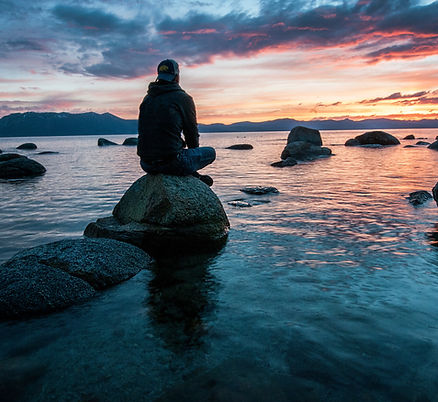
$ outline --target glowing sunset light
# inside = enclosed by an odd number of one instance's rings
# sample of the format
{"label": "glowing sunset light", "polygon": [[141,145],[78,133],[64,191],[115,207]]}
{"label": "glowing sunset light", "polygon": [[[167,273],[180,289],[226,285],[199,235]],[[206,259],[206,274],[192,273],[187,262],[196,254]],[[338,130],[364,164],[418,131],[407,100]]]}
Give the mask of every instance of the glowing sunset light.
{"label": "glowing sunset light", "polygon": [[181,65],[181,86],[194,97],[200,123],[231,123],[244,120],[259,121],[293,117],[300,120],[381,117],[401,119],[437,119],[438,98],[438,1],[402,1],[360,0],[307,2],[246,0],[239,3],[229,0],[222,1],[220,5],[190,1],[183,4],[175,2],[165,10],[149,0],[139,0],[134,4],[124,5],[113,0],[70,1],[59,3],[53,0],[39,0],[30,5],[22,0],[2,2],[1,33],[0,116],[24,111],[110,112],[124,118],[136,119],[139,104],[147,89],[147,84],[155,79],[156,64],[164,58],[175,58]]}

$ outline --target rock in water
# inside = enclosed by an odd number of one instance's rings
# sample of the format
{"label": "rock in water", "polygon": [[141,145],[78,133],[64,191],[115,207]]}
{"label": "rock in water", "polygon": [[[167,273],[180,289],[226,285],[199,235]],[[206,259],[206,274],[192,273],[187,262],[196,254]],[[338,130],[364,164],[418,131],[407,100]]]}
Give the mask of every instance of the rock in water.
{"label": "rock in water", "polygon": [[205,184],[193,176],[152,175],[148,174],[137,180],[127,191],[114,209],[112,217],[104,218],[89,224],[85,230],[84,235],[92,237],[108,237],[128,242],[139,246],[155,256],[171,253],[189,252],[202,252],[222,246],[226,239],[230,225],[222,205],[215,193]]}
{"label": "rock in water", "polygon": [[432,191],[433,197],[436,202],[436,203],[438,207],[438,181],[433,188]]}
{"label": "rock in water", "polygon": [[136,137],[130,137],[125,139],[122,145],[129,146],[137,146],[138,144],[138,138]]}
{"label": "rock in water", "polygon": [[318,130],[312,129],[306,127],[300,126],[295,126],[290,132],[288,136],[287,143],[299,141],[303,141],[317,146],[322,146],[322,141],[320,133]]}
{"label": "rock in water", "polygon": [[290,166],[294,166],[298,163],[295,159],[291,157],[287,157],[286,159],[276,162],[271,163],[271,166],[275,167],[279,167],[281,168]]}
{"label": "rock in water", "polygon": [[409,202],[413,205],[420,205],[427,201],[432,199],[432,195],[428,192],[423,190],[419,191],[418,191],[410,193],[408,198]]}
{"label": "rock in water", "polygon": [[239,150],[249,150],[253,149],[253,146],[250,144],[236,144],[226,147],[226,149]]}
{"label": "rock in water", "polygon": [[15,149],[28,150],[33,150],[37,149],[37,148],[36,144],[32,143],[25,143],[20,145]]}
{"label": "rock in water", "polygon": [[419,141],[415,144],[418,145],[430,145],[430,142],[424,141]]}
{"label": "rock in water", "polygon": [[254,187],[246,187],[239,190],[241,191],[248,194],[258,195],[262,195],[270,193],[279,193],[278,189],[274,187],[269,187],[258,186]]}
{"label": "rock in water", "polygon": [[411,134],[412,135],[408,135],[403,138],[405,140],[410,140],[415,139],[415,136]]}
{"label": "rock in water", "polygon": [[348,139],[344,146],[368,145],[373,144],[377,144],[385,146],[388,145],[395,145],[400,144],[400,141],[395,137],[388,133],[381,131],[370,131],[358,136],[353,139]]}
{"label": "rock in water", "polygon": [[427,148],[434,150],[438,150],[438,140],[436,141],[435,141],[429,145],[428,146]]}
{"label": "rock in water", "polygon": [[64,308],[88,298],[94,294],[96,290],[102,289],[128,279],[143,269],[148,267],[152,260],[147,254],[138,248],[128,244],[109,239],[78,239],[59,241],[25,250],[17,254],[7,262],[0,266],[0,318],[10,318],[43,313]]}
{"label": "rock in water", "polygon": [[16,154],[2,154],[0,157],[0,178],[5,179],[14,179],[28,177],[38,176],[44,174],[46,171],[45,167],[39,163],[22,155]]}
{"label": "rock in water", "polygon": [[98,146],[104,146],[119,145],[115,143],[104,138],[99,138],[98,141]]}

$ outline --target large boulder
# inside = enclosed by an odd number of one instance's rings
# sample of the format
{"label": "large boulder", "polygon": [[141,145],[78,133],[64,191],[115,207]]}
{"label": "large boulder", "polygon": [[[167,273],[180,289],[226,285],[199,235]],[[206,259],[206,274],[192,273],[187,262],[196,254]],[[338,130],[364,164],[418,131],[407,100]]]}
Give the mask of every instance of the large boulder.
{"label": "large boulder", "polygon": [[388,133],[381,131],[370,131],[358,136],[353,139],[348,139],[344,146],[351,146],[364,145],[377,144],[385,146],[390,145],[397,145],[401,142],[395,137]]}
{"label": "large boulder", "polygon": [[84,235],[92,237],[107,237],[129,242],[141,247],[156,257],[164,253],[195,252],[201,252],[211,248],[217,248],[223,245],[229,230],[229,222],[221,203],[213,191],[205,184],[193,176],[186,176],[182,177],[159,174],[154,176],[149,174],[140,178],[129,188],[120,201],[114,208],[112,217],[104,218],[89,224],[85,230]]}
{"label": "large boulder", "polygon": [[82,301],[93,295],[96,291],[121,282],[133,276],[141,270],[148,267],[152,260],[146,253],[138,248],[128,244],[109,239],[86,239],[64,240],[39,246],[20,252],[7,262],[0,266],[0,318],[9,318],[42,313],[60,309]]}
{"label": "large boulder", "polygon": [[438,150],[438,140],[435,141],[429,145],[428,146],[427,148],[434,150]]}
{"label": "large boulder", "polygon": [[25,143],[16,147],[16,149],[25,150],[33,150],[37,149],[37,145],[33,143]]}
{"label": "large boulder", "polygon": [[44,174],[46,171],[45,167],[39,163],[22,155],[11,153],[13,154],[4,154],[0,155],[0,178],[5,179],[12,179],[37,176]]}
{"label": "large boulder", "polygon": [[290,132],[288,136],[287,142],[288,144],[292,142],[301,141],[307,142],[314,145],[318,146],[322,146],[322,139],[319,130],[312,129],[302,126],[295,126]]}

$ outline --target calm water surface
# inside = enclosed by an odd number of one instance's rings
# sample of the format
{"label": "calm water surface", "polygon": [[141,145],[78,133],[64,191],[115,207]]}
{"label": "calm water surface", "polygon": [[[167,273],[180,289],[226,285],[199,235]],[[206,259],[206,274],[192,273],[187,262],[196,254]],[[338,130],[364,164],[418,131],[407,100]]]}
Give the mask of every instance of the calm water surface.
{"label": "calm water surface", "polygon": [[[2,400],[46,401],[216,400],[225,401],[347,400],[368,401],[407,400],[438,400],[438,250],[432,237],[438,238],[438,210],[433,201],[419,207],[410,206],[405,197],[414,190],[430,190],[437,181],[438,152],[423,147],[402,148],[418,140],[402,141],[402,146],[374,149],[344,147],[343,142],[363,131],[322,131],[324,144],[333,150],[333,157],[282,169],[270,167],[270,163],[278,160],[287,138],[286,132],[203,134],[201,144],[217,147],[217,162],[204,170],[215,178],[213,189],[222,200],[232,226],[226,247],[216,255],[200,257],[197,261],[156,266],[82,304],[61,312],[36,319],[0,323],[0,395]],[[22,181],[0,182],[0,263],[22,249],[61,239],[79,237],[89,222],[109,214],[126,189],[142,174],[134,147],[97,147],[97,136],[77,137],[1,138],[0,149],[10,151],[23,142],[35,142],[40,149],[23,153],[42,163],[48,170],[43,177]],[[277,186],[279,194],[252,197],[239,191],[245,185]],[[391,130],[399,139],[410,133],[432,141],[438,134],[438,130]],[[237,208],[227,204],[234,199],[270,201],[247,208]],[[228,150],[224,147],[238,143],[251,143],[255,149],[248,151]],[[121,143],[126,136],[109,136],[111,140]],[[60,154],[36,155],[46,149]]]}

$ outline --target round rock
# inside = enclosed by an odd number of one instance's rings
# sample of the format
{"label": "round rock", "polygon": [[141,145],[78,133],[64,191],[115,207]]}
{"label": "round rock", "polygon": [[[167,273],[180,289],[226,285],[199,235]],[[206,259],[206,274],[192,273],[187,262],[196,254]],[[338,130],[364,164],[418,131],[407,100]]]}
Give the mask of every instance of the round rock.
{"label": "round rock", "polygon": [[287,142],[288,144],[292,142],[298,141],[302,141],[310,143],[318,146],[322,146],[322,141],[320,133],[318,130],[313,129],[302,126],[295,126],[290,132],[288,136]]}
{"label": "round rock", "polygon": [[125,139],[122,145],[129,146],[137,146],[138,144],[138,138],[136,137],[130,137]]}
{"label": "round rock", "polygon": [[361,145],[366,145],[377,144],[385,146],[390,145],[395,145],[400,144],[400,141],[395,137],[388,133],[381,131],[370,131],[358,136],[354,138],[359,144],[349,140],[345,143],[346,146]]}
{"label": "round rock", "polygon": [[47,171],[44,166],[37,162],[24,156],[16,154],[2,154],[0,157],[0,178],[5,179],[14,179],[28,177],[38,176],[43,174]]}
{"label": "round rock", "polygon": [[119,145],[117,144],[116,143],[111,141],[104,138],[99,138],[98,141],[98,146],[108,146]]}
{"label": "round rock", "polygon": [[37,145],[33,143],[25,143],[20,145],[15,149],[28,150],[33,150],[37,149]]}

